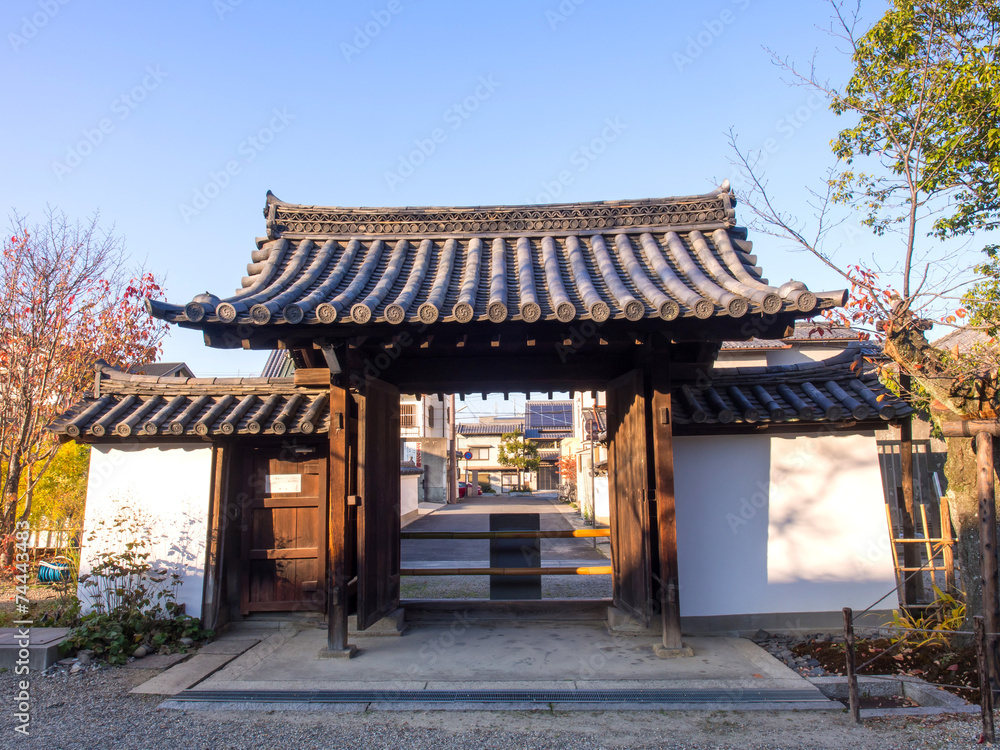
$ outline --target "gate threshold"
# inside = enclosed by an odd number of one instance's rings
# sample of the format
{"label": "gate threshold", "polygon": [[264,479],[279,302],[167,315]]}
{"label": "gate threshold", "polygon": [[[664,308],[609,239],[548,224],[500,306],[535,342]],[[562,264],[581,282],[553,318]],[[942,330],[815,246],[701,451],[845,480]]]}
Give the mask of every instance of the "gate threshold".
{"label": "gate threshold", "polygon": [[[170,702],[191,703],[289,704],[323,705],[384,703],[399,704],[608,704],[627,705],[636,704],[713,706],[723,704],[745,705],[750,704],[811,704],[815,707],[824,707],[825,699],[814,689],[671,688],[667,689],[577,689],[573,690],[529,689],[409,690],[207,690],[188,689],[172,697]],[[834,703],[835,708],[842,709],[842,704]]]}

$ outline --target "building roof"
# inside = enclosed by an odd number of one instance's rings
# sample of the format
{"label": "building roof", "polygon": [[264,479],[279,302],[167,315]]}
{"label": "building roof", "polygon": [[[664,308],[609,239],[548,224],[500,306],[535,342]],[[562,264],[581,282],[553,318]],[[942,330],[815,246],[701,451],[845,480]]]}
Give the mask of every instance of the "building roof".
{"label": "building roof", "polygon": [[762,367],[742,367],[714,370],[709,377],[692,384],[679,384],[672,389],[673,419],[679,425],[725,424],[834,423],[890,420],[910,413],[910,407],[879,383],[875,368],[857,355],[857,350],[849,350],[822,362]]}
{"label": "building roof", "polygon": [[510,422],[492,422],[460,423],[456,424],[455,428],[457,434],[467,437],[480,436],[493,436],[516,432],[524,432],[524,421],[512,421]]}
{"label": "building roof", "polygon": [[281,378],[292,377],[296,368],[294,362],[289,354],[288,350],[273,350],[269,355],[262,370],[261,377],[269,378],[274,377]]}
{"label": "building roof", "polygon": [[646,200],[545,205],[454,208],[348,208],[286,204],[268,193],[265,209],[267,236],[259,239],[240,289],[230,296],[199,295],[185,306],[147,300],[151,314],[172,323],[222,332],[205,338],[211,346],[234,347],[266,327],[279,337],[292,328],[349,332],[374,324],[452,324],[586,320],[609,321],[738,318],[751,314],[802,316],[843,304],[847,292],[815,294],[796,281],[773,287],[762,277],[744,230],[735,226],[735,200],[727,184],[706,195]]}
{"label": "building roof", "polygon": [[793,344],[819,346],[848,344],[866,341],[867,337],[865,333],[852,328],[830,324],[823,321],[796,321],[792,335],[776,339],[765,339],[753,338],[745,340],[726,341],[722,343],[721,351],[746,350],[780,350],[792,348]]}
{"label": "building roof", "polygon": [[328,431],[329,417],[328,408],[329,388],[298,387],[292,378],[185,378],[126,374],[99,362],[97,369],[94,391],[53,422],[49,429],[58,434],[88,442],[117,438],[207,438],[237,435],[306,435]]}
{"label": "building roof", "polygon": [[[296,385],[294,378],[180,378],[125,374],[102,363],[98,364],[94,390],[48,427],[58,435],[86,442],[133,440],[220,439],[235,436],[308,435],[324,433],[329,429],[328,388]],[[865,423],[871,426],[909,414],[911,408],[880,384],[874,367],[859,358],[855,349],[821,362],[767,367],[722,368],[691,382],[675,381],[671,387],[672,420],[679,434],[783,424],[795,427]],[[467,437],[498,435],[523,429],[523,422],[457,424],[457,432]],[[605,420],[605,408],[596,409],[599,423]]]}
{"label": "building roof", "polygon": [[132,366],[128,372],[132,374],[162,377],[166,376],[173,377],[182,377],[189,378],[194,377],[193,371],[183,362],[155,362],[153,363],[146,363]]}
{"label": "building roof", "polygon": [[974,347],[989,344],[993,337],[981,329],[965,327],[956,329],[934,341],[932,345],[937,348],[950,351],[957,346],[960,352],[967,353]]}

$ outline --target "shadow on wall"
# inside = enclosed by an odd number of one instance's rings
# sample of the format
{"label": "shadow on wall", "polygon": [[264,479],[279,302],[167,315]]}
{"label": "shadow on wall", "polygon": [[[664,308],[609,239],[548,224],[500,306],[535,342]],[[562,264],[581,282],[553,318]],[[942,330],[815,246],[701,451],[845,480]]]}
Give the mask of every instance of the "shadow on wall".
{"label": "shadow on wall", "polygon": [[835,611],[847,606],[863,609],[895,587],[884,509],[876,447],[873,435],[834,435],[782,437],[754,436],[684,437],[675,439],[676,492],[681,609],[684,616],[792,612]]}

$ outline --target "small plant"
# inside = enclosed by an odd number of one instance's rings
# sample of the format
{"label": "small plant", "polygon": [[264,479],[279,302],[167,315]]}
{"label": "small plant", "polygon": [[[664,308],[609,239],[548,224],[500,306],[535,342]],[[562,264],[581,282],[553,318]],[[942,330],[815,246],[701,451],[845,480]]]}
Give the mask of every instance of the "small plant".
{"label": "small plant", "polygon": [[85,649],[112,664],[124,664],[140,645],[146,646],[148,652],[183,649],[179,639],[201,640],[212,635],[211,631],[202,630],[198,619],[187,616],[175,598],[181,577],[176,573],[152,565],[149,547],[150,529],[139,522],[135,514],[125,508],[112,523],[100,522],[87,540],[93,542],[110,529],[129,540],[117,547],[100,552],[89,573],[80,577],[80,586],[91,611],[79,619],[79,623],[61,645],[62,652]]}
{"label": "small plant", "polygon": [[965,618],[966,607],[964,602],[949,593],[942,592],[936,585],[932,585],[935,596],[934,600],[920,615],[894,609],[892,619],[887,626],[911,632],[903,632],[891,638],[892,643],[902,642],[911,647],[920,647],[932,644],[937,644],[946,647],[950,645],[950,634],[960,628]]}

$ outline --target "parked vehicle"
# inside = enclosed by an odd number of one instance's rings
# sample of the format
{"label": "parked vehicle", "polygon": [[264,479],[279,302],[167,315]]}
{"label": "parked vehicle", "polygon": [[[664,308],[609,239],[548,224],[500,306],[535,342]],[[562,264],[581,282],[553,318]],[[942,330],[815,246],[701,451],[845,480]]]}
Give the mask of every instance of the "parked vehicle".
{"label": "parked vehicle", "polygon": [[[460,498],[466,497],[469,483],[463,482],[458,482],[458,494]],[[483,491],[481,486],[477,485],[477,495],[482,495]]]}

